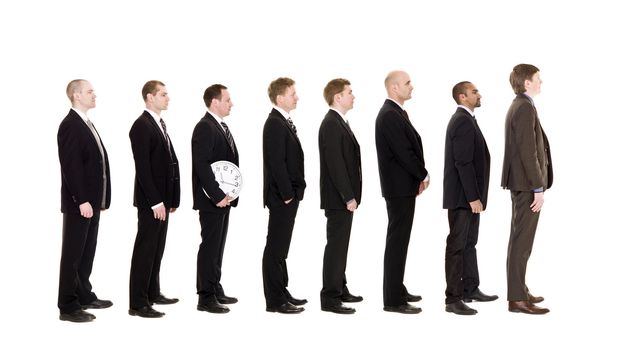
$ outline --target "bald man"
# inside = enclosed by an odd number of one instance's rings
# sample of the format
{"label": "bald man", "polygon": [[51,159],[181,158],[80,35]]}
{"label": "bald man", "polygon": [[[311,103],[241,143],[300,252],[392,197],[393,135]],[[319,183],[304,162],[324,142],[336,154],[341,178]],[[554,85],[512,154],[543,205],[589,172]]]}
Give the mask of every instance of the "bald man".
{"label": "bald man", "polygon": [[410,294],[403,283],[407,253],[413,221],[416,197],[429,186],[429,176],[424,163],[423,150],[420,136],[411,123],[403,106],[405,101],[410,99],[413,88],[409,75],[402,71],[394,71],[389,73],[385,80],[385,85],[388,97],[379,112],[376,121],[375,134],[379,172],[382,194],[386,201],[388,221],[384,266],[383,293],[385,311],[412,314],[421,313],[421,309],[407,303],[421,301],[421,296]]}
{"label": "bald man", "polygon": [[63,214],[62,247],[59,284],[58,305],[60,312],[60,320],[74,322],[90,322],[96,317],[83,309],[102,309],[112,306],[112,301],[99,299],[93,291],[90,279],[96,248],[99,224],[100,212],[108,208],[110,204],[111,188],[109,164],[106,150],[99,135],[86,113],[96,105],[96,96],[92,86],[87,80],[77,79],[71,81],[65,90],[72,106],[68,114],[60,124],[57,137],[62,182],[61,189],[61,210]]}

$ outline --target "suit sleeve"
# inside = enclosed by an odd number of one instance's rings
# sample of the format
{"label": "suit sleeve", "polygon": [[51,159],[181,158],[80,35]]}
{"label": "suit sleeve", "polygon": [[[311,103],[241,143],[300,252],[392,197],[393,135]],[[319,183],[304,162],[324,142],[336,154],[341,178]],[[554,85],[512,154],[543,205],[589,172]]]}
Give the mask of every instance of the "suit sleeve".
{"label": "suit sleeve", "polygon": [[423,151],[418,144],[410,141],[405,125],[400,118],[395,117],[395,112],[387,112],[382,116],[384,124],[381,131],[391,151],[398,162],[405,170],[416,178],[420,182],[424,180],[428,173],[425,167],[422,155]]}
{"label": "suit sleeve", "polygon": [[201,186],[208,196],[208,197],[215,205],[227,196],[220,188],[211,167],[211,160],[214,153],[215,135],[211,135],[210,127],[205,123],[200,122],[193,131],[192,142],[192,155],[193,167],[198,178]]}
{"label": "suit sleeve", "polygon": [[462,117],[463,121],[456,126],[454,133],[451,138],[452,144],[452,150],[454,165],[458,172],[460,181],[462,185],[465,196],[468,202],[471,202],[481,198],[478,188],[476,172],[474,166],[474,162],[475,139],[476,133],[475,128],[468,119]]}
{"label": "suit sleeve", "polygon": [[150,149],[150,145],[152,141],[150,132],[145,125],[143,125],[139,122],[135,122],[130,131],[130,137],[132,150],[135,164],[136,176],[139,183],[147,199],[149,205],[152,206],[156,205],[164,201],[159,192],[154,181],[151,164]]}
{"label": "suit sleeve", "polygon": [[[73,198],[74,202],[78,205],[87,202],[86,176],[84,166],[82,153],[85,146],[80,141],[80,137],[77,137],[74,127],[68,124],[63,124],[59,129],[57,138],[62,177]],[[90,203],[93,205],[96,203]]]}
{"label": "suit sleeve", "polygon": [[540,167],[538,160],[535,129],[536,117],[534,109],[529,103],[524,103],[519,108],[512,122],[513,139],[517,146],[519,153],[519,157],[525,176],[528,180],[533,188],[538,188],[542,186],[542,178]]}
{"label": "suit sleeve", "polygon": [[344,204],[355,198],[348,173],[345,159],[342,151],[343,149],[344,135],[341,131],[342,126],[335,123],[329,123],[322,126],[321,135],[321,151],[324,156],[326,168],[327,167],[329,176],[332,183],[338,191]]}
{"label": "suit sleeve", "polygon": [[279,120],[273,119],[269,119],[263,134],[263,141],[265,145],[270,171],[271,178],[276,182],[281,199],[285,201],[295,197],[295,192],[293,188],[287,168],[286,149],[287,146],[286,141],[288,130],[281,124]]}

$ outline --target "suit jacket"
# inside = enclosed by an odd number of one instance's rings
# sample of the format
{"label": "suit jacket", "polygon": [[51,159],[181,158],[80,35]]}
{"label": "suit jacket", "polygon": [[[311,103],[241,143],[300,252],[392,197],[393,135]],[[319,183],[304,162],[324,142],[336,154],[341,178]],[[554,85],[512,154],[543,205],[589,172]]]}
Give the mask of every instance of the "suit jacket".
{"label": "suit jacket", "polygon": [[443,190],[443,209],[470,208],[469,202],[480,199],[485,210],[487,202],[489,185],[490,163],[490,154],[484,137],[475,119],[464,108],[458,107],[449,122],[446,133]]}
{"label": "suit jacket", "polygon": [[502,176],[501,186],[512,191],[531,191],[541,187],[546,190],[551,187],[553,180],[553,174],[551,157],[548,139],[541,126],[536,109],[529,98],[523,94],[518,94],[511,104],[507,114],[505,126],[505,147]]}
{"label": "suit jacket", "polygon": [[134,207],[148,209],[162,202],[166,208],[178,208],[180,200],[180,190],[179,167],[173,145],[170,140],[170,148],[164,135],[154,119],[148,112],[144,111],[137,119],[132,126],[129,134],[134,158],[136,172],[134,190]]}
{"label": "suit jacket", "polygon": [[[194,129],[192,137],[192,178],[194,209],[204,211],[217,212],[215,213],[224,212],[229,208],[220,208],[215,205],[225,198],[226,194],[219,188],[219,184],[215,179],[211,164],[217,161],[225,160],[233,163],[238,166],[239,162],[238,152],[235,143],[233,151],[229,144],[224,130],[214,117],[207,112],[203,118],[197,123]],[[238,198],[229,204],[234,207],[238,204]]]}
{"label": "suit jacket", "polygon": [[388,198],[396,197],[413,196],[417,195],[420,183],[425,179],[428,173],[425,167],[422,144],[420,136],[409,120],[401,107],[391,100],[387,99],[380,110],[376,119],[375,136],[377,152],[379,173],[383,197]]}
{"label": "suit jacket", "polygon": [[299,200],[303,199],[306,184],[304,176],[304,154],[298,137],[288,124],[287,121],[279,111],[272,109],[264,125],[263,134],[264,206],[283,204],[284,201],[293,198]]}
{"label": "suit jacket", "polygon": [[359,145],[352,131],[340,115],[335,111],[330,109],[321,123],[318,136],[320,160],[320,179],[321,209],[346,209],[346,203],[354,198],[359,205],[361,200],[362,186],[361,158]]}
{"label": "suit jacket", "polygon": [[[69,112],[60,124],[57,135],[58,150],[62,176],[61,195],[61,212],[66,213],[80,213],[79,205],[88,201],[95,211],[102,206],[102,195],[107,195],[104,209],[109,208],[111,197],[110,167],[107,153],[101,138],[100,139],[104,153],[104,160],[99,149],[96,139],[90,129],[80,116],[71,108]],[[106,194],[104,190],[103,173],[106,168]]]}

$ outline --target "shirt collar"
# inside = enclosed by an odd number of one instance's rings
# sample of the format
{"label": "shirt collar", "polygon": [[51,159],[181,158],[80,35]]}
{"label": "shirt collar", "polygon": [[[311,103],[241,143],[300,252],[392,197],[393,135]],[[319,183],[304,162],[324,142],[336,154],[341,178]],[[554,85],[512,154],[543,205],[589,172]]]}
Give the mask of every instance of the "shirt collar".
{"label": "shirt collar", "polygon": [[406,110],[405,109],[402,104],[401,104],[393,99],[389,97],[387,99],[393,102],[399,106],[402,110]]}
{"label": "shirt collar", "polygon": [[279,107],[274,105],[273,108],[277,110],[277,111],[281,113],[284,118],[287,119],[291,118],[290,114],[286,112],[286,111]]}
{"label": "shirt collar", "polygon": [[161,117],[155,112],[147,108],[145,108],[145,112],[146,111],[153,117],[156,122],[160,125],[160,123]]}
{"label": "shirt collar", "polygon": [[81,118],[85,123],[90,120],[89,119],[86,114],[79,110],[73,107],[71,109],[75,111]]}
{"label": "shirt collar", "polygon": [[344,115],[338,110],[332,107],[330,107],[330,111],[331,110],[335,111],[347,124],[347,120],[348,121],[346,116]]}
{"label": "shirt collar", "polygon": [[470,110],[470,109],[463,105],[458,105],[458,108],[462,108],[468,112],[471,116],[475,118],[475,116],[474,112]]}

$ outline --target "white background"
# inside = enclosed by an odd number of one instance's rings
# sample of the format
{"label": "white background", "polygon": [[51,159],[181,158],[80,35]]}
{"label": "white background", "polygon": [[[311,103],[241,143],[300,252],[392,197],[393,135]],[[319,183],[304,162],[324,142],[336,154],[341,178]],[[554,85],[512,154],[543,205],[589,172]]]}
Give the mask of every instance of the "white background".
{"label": "white background", "polygon": [[[623,159],[623,68],[622,34],[625,29],[615,1],[378,1],[309,1],[240,1],[19,1],[0,4],[1,187],[0,284],[1,349],[68,345],[105,349],[125,344],[153,348],[223,347],[228,348],[286,348],[414,346],[443,349],[468,344],[482,348],[516,348],[576,345],[599,348],[623,346],[619,331],[623,287],[623,228],[619,225],[623,194],[620,172]],[[56,306],[61,239],[60,180],[56,141],[56,128],[71,106],[65,95],[66,84],[73,78],[87,78],[97,90],[97,107],[89,112],[111,157],[112,205],[102,216],[92,282],[99,297],[114,300],[113,308],[94,311],[98,320],[89,324],[60,323]],[[455,108],[450,88],[460,80],[471,80],[484,96],[477,117],[492,153],[491,194],[482,221],[478,250],[483,292],[499,294],[499,301],[474,305],[480,314],[464,318],[444,312],[444,247],[448,226],[441,200],[445,128]],[[129,127],[142,111],[141,86],[149,79],[165,81],[172,101],[164,116],[181,164],[182,201],[179,211],[172,215],[161,275],[163,294],[182,299],[177,305],[157,307],[168,314],[162,319],[150,320],[127,316],[129,267],[136,229],[136,211],[132,206],[134,168],[128,135]],[[528,62],[540,67],[544,85],[535,103],[553,150],[555,181],[546,198],[528,271],[528,284],[553,312],[545,316],[515,315],[507,312],[505,266],[510,214],[509,192],[500,189],[504,117],[514,95],[507,80],[513,65]],[[422,295],[423,314],[412,316],[382,312],[382,266],[387,219],[379,184],[374,139],[374,119],[386,96],[382,79],[393,69],[407,70],[416,89],[406,107],[424,142],[426,164],[433,185],[418,199],[405,279],[410,292]],[[235,106],[226,120],[238,144],[245,184],[239,205],[232,213],[221,278],[227,294],[240,299],[227,316],[196,312],[195,277],[200,228],[197,213],[192,210],[190,138],[195,123],[204,115],[203,90],[215,82],[228,86]],[[270,81],[282,75],[294,78],[300,101],[293,114],[305,152],[308,188],[298,214],[288,261],[292,294],[310,300],[303,314],[292,316],[265,313],[261,267],[268,213],[262,206],[261,128],[271,107],[265,91]],[[350,290],[365,297],[351,317],[319,311],[322,259],[325,242],[325,218],[319,207],[317,129],[327,110],[321,91],[330,78],[349,78],[357,100],[348,117],[362,148],[364,181],[363,201],[355,216],[347,269]]]}

